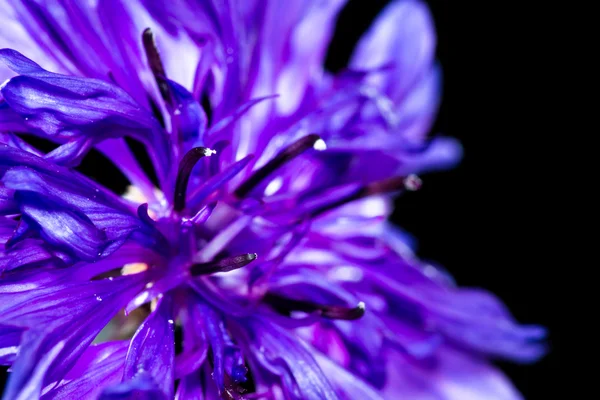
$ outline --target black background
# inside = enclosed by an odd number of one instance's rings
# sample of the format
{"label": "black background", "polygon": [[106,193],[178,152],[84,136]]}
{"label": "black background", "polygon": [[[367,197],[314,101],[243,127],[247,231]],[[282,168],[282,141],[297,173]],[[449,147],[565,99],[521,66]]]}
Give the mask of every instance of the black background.
{"label": "black background", "polygon": [[[418,240],[420,257],[443,264],[455,277],[459,285],[484,287],[502,298],[519,322],[543,324],[550,329],[550,353],[538,363],[526,366],[504,363],[499,364],[527,399],[542,399],[549,393],[559,398],[558,369],[562,355],[562,338],[558,323],[557,279],[553,269],[559,262],[554,247],[559,243],[555,235],[556,215],[548,202],[555,179],[547,173],[548,154],[547,141],[542,137],[540,121],[547,121],[550,117],[536,105],[547,82],[539,77],[541,50],[546,39],[531,26],[536,16],[522,9],[500,9],[497,2],[459,2],[428,0],[438,31],[438,57],[444,72],[444,94],[439,115],[432,132],[458,138],[464,146],[465,155],[461,164],[453,170],[424,176],[424,185],[421,191],[399,198],[393,220]],[[327,69],[339,70],[346,64],[355,43],[388,0],[351,0],[341,14],[327,61]],[[85,170],[99,180],[104,181],[116,172],[111,166],[97,164],[93,160],[86,160]]]}

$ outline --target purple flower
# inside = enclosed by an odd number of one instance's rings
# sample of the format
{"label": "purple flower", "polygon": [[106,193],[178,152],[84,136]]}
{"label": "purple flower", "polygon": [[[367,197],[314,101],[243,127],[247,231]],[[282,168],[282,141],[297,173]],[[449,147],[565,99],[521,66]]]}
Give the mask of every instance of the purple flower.
{"label": "purple flower", "polygon": [[[405,235],[387,222],[396,193],[418,189],[421,181],[413,174],[451,166],[460,159],[461,148],[453,139],[427,137],[437,106],[441,72],[434,62],[435,34],[427,7],[417,0],[392,1],[357,45],[348,69],[334,76],[323,69],[323,59],[342,0],[289,0],[208,1],[114,0],[85,1],[0,0],[0,59],[7,68],[0,69],[0,251],[0,364],[11,367],[3,399],[332,399],[515,399],[521,396],[487,360],[493,357],[529,362],[543,355],[544,328],[518,325],[497,299],[484,291],[458,288],[442,269],[417,260]],[[97,149],[121,169],[132,185],[121,197],[75,170],[91,149]],[[156,186],[140,165],[125,138],[144,144],[156,175]],[[56,149],[44,154],[23,139],[34,135],[56,143]]]}

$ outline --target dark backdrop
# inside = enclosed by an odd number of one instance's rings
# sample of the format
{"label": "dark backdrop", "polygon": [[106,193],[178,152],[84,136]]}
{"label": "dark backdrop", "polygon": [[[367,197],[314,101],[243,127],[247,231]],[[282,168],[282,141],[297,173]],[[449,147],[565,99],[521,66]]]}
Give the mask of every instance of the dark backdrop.
{"label": "dark backdrop", "polygon": [[[549,237],[553,236],[554,220],[549,214],[547,200],[548,186],[556,183],[544,174],[545,165],[540,157],[546,149],[538,134],[540,121],[548,117],[534,107],[544,84],[538,77],[538,44],[544,40],[535,30],[524,29],[531,21],[518,10],[500,10],[493,1],[475,6],[475,2],[452,2],[444,0],[429,0],[438,33],[438,56],[444,71],[444,93],[440,111],[433,132],[455,137],[463,143],[465,154],[463,162],[454,170],[425,176],[422,190],[399,199],[393,220],[419,240],[419,256],[443,264],[462,286],[478,286],[492,291],[502,298],[518,320],[525,323],[539,323],[549,327],[551,352],[536,365],[523,366],[506,363],[499,364],[527,399],[541,399],[549,392],[559,396],[554,378],[561,358],[561,336],[558,330],[555,285],[552,270],[554,263]],[[341,15],[327,62],[329,70],[338,70],[345,65],[355,43],[388,0],[351,0]],[[85,162],[84,169],[99,180],[116,172],[110,165],[98,166],[93,158]],[[0,371],[1,385],[4,371]]]}

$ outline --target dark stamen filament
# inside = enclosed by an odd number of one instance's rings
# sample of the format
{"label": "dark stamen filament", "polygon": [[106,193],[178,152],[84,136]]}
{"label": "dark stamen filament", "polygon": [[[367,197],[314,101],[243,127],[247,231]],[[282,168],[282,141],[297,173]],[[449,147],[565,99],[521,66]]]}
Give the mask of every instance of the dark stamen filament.
{"label": "dark stamen filament", "polygon": [[264,301],[272,306],[279,312],[283,312],[288,313],[294,311],[301,311],[309,313],[317,312],[325,318],[339,320],[355,320],[361,318],[365,312],[365,305],[363,302],[359,302],[357,306],[352,308],[341,306],[330,306],[317,304],[307,301],[288,298],[271,292],[268,292],[263,298]]}
{"label": "dark stamen filament", "polygon": [[403,190],[416,191],[421,187],[421,179],[415,175],[410,175],[406,177],[394,177],[366,184],[350,194],[333,202],[322,206],[312,211],[310,215],[314,218],[324,213],[353,201],[378,194],[387,193]]}
{"label": "dark stamen filament", "polygon": [[170,90],[167,81],[166,73],[156,44],[154,34],[150,28],[146,28],[143,32],[142,36],[142,40],[148,63],[154,76],[162,98],[170,105],[171,102]]}
{"label": "dark stamen filament", "polygon": [[210,149],[202,147],[195,147],[188,151],[184,156],[180,162],[176,180],[174,200],[174,211],[180,211],[185,208],[187,187],[191,172],[193,168],[200,159],[205,156],[209,156],[215,152]]}
{"label": "dark stamen filament", "polygon": [[241,255],[227,258],[214,262],[193,264],[190,269],[191,275],[194,276],[206,275],[221,272],[227,272],[244,267],[257,258],[257,253],[248,253]]}
{"label": "dark stamen filament", "polygon": [[243,198],[248,194],[269,175],[284,165],[310,148],[322,148],[323,140],[316,134],[310,134],[298,140],[283,150],[262,167],[257,170],[235,190],[234,194],[239,198]]}

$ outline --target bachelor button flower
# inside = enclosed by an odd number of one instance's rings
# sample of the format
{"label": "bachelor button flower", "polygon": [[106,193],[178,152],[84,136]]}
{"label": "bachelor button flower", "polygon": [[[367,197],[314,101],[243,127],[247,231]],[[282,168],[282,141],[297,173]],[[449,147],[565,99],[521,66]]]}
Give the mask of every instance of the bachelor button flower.
{"label": "bachelor button flower", "polygon": [[[458,288],[442,269],[417,260],[402,233],[386,222],[396,193],[419,188],[420,182],[414,173],[451,166],[460,156],[460,148],[452,139],[426,137],[436,110],[440,73],[433,61],[435,37],[427,8],[418,0],[393,0],[359,42],[347,70],[334,76],[323,70],[323,59],[342,0],[95,0],[0,0],[1,87],[0,119],[0,363],[11,368],[3,399],[361,399],[512,399],[520,397],[505,378],[486,361],[490,356],[528,362],[543,354],[543,328],[517,325],[499,301],[484,291]],[[132,185],[121,197],[74,169],[91,149],[96,149],[118,166]],[[153,185],[128,146],[125,137],[144,143],[158,182]],[[24,134],[51,140],[58,146],[46,154],[24,141]]]}

